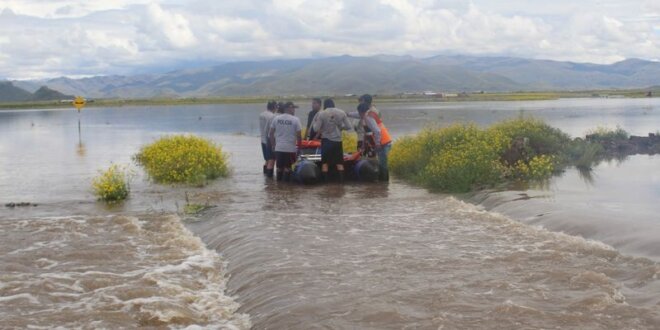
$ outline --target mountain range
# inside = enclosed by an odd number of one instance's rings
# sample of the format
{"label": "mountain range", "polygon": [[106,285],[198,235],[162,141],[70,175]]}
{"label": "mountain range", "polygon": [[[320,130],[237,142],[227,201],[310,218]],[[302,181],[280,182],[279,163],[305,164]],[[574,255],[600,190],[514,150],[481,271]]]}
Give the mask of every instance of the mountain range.
{"label": "mountain range", "polygon": [[12,82],[6,81],[0,81],[0,102],[14,102],[37,101],[64,100],[62,99],[73,99],[73,96],[64,94],[45,86],[40,87],[33,92],[28,91],[22,88],[15,86]]}
{"label": "mountain range", "polygon": [[28,91],[36,91],[41,85],[66,94],[81,95],[90,98],[134,98],[179,97],[331,95],[357,93],[391,94],[428,91],[441,92],[484,91],[493,92],[516,91],[618,89],[644,88],[660,84],[660,63],[638,59],[630,59],[608,65],[503,57],[483,57],[459,55],[443,55],[426,58],[417,58],[406,56],[379,55],[370,57],[343,56],[317,59],[277,60],[227,63],[195,69],[178,70],[160,74],[146,74],[131,76],[102,76],[78,79],[64,78],[34,81],[13,81],[14,85]]}

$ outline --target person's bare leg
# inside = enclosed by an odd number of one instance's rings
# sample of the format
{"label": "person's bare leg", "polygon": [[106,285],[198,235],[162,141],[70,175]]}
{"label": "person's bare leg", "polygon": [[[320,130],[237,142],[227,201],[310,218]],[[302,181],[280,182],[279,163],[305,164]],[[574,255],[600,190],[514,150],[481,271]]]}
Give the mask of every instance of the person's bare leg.
{"label": "person's bare leg", "polygon": [[329,181],[328,180],[328,165],[327,163],[323,163],[321,167],[321,172],[322,180],[325,182]]}

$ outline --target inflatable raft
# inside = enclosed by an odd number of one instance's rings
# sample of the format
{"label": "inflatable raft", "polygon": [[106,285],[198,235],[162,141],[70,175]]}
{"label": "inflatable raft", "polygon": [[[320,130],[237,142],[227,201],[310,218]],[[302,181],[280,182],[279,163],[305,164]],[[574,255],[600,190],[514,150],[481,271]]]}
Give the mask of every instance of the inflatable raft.
{"label": "inflatable raft", "polygon": [[[321,142],[318,140],[303,140],[299,147],[300,152],[298,158],[298,160],[294,166],[293,176],[295,181],[304,184],[313,184],[321,181]],[[347,178],[357,181],[370,182],[378,181],[379,173],[379,169],[378,162],[374,159],[364,157],[359,151],[357,152],[344,154],[344,172]]]}

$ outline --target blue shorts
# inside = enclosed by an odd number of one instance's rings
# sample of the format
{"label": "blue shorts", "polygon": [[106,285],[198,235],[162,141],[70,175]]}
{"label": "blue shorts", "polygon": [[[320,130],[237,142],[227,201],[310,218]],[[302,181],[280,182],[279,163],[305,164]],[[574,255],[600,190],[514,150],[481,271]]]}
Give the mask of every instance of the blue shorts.
{"label": "blue shorts", "polygon": [[265,161],[271,160],[275,160],[275,155],[271,147],[270,148],[270,143],[267,144],[261,143],[262,150],[263,156]]}

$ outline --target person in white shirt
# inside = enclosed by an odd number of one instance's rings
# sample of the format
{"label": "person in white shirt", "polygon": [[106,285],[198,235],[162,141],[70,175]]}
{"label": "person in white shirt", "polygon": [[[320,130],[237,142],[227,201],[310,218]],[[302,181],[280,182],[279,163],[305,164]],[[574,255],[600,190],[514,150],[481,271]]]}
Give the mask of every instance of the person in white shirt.
{"label": "person in white shirt", "polygon": [[342,131],[351,129],[352,126],[346,114],[343,110],[336,108],[333,99],[326,99],[323,103],[324,110],[320,111],[315,117],[313,121],[312,128],[321,138],[321,172],[324,181],[327,181],[330,166],[336,166],[337,171],[340,182],[343,181],[344,173],[343,154],[342,135]]}
{"label": "person in white shirt", "polygon": [[270,130],[270,138],[271,144],[275,153],[277,170],[277,181],[290,181],[292,166],[296,159],[297,147],[302,140],[301,130],[302,131],[300,120],[294,116],[296,105],[292,102],[288,102],[283,105],[284,112],[273,119]]}
{"label": "person in white shirt", "polygon": [[270,127],[272,120],[275,116],[275,112],[277,108],[277,102],[273,100],[268,101],[266,110],[260,114],[259,118],[259,122],[261,141],[261,145],[263,157],[265,161],[263,167],[263,171],[268,177],[272,177],[274,168],[275,158],[269,139],[269,133]]}

